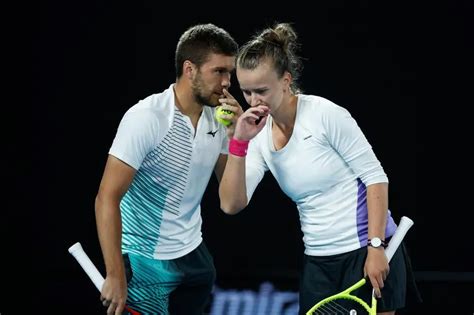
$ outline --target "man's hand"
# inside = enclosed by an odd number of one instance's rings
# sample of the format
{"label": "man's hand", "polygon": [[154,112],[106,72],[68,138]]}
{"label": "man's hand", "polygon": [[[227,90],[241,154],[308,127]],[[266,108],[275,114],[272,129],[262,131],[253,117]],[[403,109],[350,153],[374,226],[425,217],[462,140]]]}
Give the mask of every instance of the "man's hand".
{"label": "man's hand", "polygon": [[222,109],[231,111],[234,114],[222,115],[221,118],[231,122],[227,127],[227,134],[229,139],[233,137],[235,130],[236,123],[238,119],[242,114],[243,112],[242,108],[238,102],[227,90],[228,89],[223,89],[224,96],[218,100],[220,101]]}

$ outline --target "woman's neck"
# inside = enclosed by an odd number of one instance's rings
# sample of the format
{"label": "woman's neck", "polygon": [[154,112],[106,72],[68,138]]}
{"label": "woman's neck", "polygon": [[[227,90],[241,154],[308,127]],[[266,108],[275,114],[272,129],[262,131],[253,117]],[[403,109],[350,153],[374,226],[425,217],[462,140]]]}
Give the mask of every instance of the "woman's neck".
{"label": "woman's neck", "polygon": [[292,130],[295,123],[296,114],[297,108],[297,103],[298,97],[295,95],[291,94],[286,98],[285,98],[280,106],[277,111],[271,113],[273,119],[273,123],[277,125],[279,129],[284,130]]}

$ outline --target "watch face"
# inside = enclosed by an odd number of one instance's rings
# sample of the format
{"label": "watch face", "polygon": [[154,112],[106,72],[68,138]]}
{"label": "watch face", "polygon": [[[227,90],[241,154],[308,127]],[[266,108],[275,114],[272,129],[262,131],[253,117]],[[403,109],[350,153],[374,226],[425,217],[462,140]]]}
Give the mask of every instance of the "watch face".
{"label": "watch face", "polygon": [[381,244],[382,243],[380,238],[376,237],[375,236],[372,240],[371,238],[371,246],[375,247],[379,247]]}

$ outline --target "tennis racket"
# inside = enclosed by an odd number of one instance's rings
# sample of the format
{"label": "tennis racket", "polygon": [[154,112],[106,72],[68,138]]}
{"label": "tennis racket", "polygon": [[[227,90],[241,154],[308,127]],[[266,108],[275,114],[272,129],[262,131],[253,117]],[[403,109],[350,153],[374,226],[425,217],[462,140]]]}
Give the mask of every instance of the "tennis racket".
{"label": "tennis racket", "polygon": [[[367,280],[363,278],[352,286],[341,292],[326,298],[322,300],[312,307],[305,315],[330,314],[336,314],[359,315],[361,314],[376,315],[377,301],[372,290],[371,304],[370,306],[362,299],[351,293],[366,284]],[[390,261],[408,231],[414,223],[410,218],[403,216],[385,251],[388,261]]]}
{"label": "tennis racket", "polygon": [[[92,281],[100,293],[104,282],[104,279],[96,267],[85,252],[79,242],[77,242],[68,249],[68,251],[78,262]],[[140,313],[134,310],[127,306],[125,306],[125,311],[121,314],[126,315],[140,315]]]}

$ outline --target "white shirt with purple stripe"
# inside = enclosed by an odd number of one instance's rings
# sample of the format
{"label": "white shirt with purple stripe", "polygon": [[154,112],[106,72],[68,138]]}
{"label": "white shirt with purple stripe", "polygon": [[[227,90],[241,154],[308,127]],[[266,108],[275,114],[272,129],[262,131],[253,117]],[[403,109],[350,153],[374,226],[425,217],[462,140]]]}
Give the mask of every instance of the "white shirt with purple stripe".
{"label": "white shirt with purple stripe", "polygon": [[[387,176],[362,131],[347,110],[322,97],[299,94],[298,99],[295,125],[288,143],[281,149],[276,151],[273,144],[271,128],[272,118],[268,119],[264,128],[250,143],[246,160],[247,192],[248,200],[250,200],[258,184],[264,176],[265,171],[270,170],[284,192],[296,203],[299,213],[305,248],[305,254],[315,256],[333,255],[352,251],[367,245],[368,217],[366,198],[366,187],[372,184],[389,182]],[[389,212],[386,230],[386,237],[393,235],[396,226]]]}

